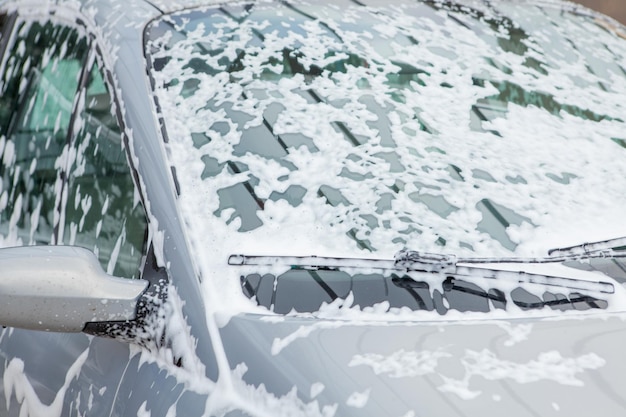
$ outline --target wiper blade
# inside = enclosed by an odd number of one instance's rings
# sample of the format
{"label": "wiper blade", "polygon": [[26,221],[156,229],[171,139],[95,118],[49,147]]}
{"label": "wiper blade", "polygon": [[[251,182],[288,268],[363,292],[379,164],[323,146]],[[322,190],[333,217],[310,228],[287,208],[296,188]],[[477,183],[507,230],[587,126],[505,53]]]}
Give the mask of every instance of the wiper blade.
{"label": "wiper blade", "polygon": [[453,273],[456,268],[456,256],[450,255],[417,252],[411,251],[401,251],[396,256],[394,260],[365,258],[349,258],[314,256],[280,256],[229,255],[228,265],[287,265],[295,269],[330,269],[343,267],[350,268],[401,269],[429,272]]}
{"label": "wiper blade", "polygon": [[393,260],[377,259],[355,258],[322,257],[318,256],[265,256],[243,255],[229,255],[228,264],[237,266],[252,265],[288,265],[295,269],[319,269],[345,267],[354,267],[386,269],[395,269],[395,263]]}
{"label": "wiper blade", "polygon": [[482,278],[486,278],[498,280],[506,280],[522,284],[523,283],[535,284],[554,287],[558,287],[584,291],[590,291],[609,294],[613,294],[615,289],[613,284],[605,281],[596,281],[565,277],[533,273],[529,273],[524,271],[512,271],[493,268],[486,268],[470,266],[463,267],[459,266],[454,274],[456,276],[462,276],[468,278],[475,277],[478,275]]}
{"label": "wiper blade", "polygon": [[549,255],[575,255],[581,255],[600,254],[601,257],[624,257],[615,252],[615,250],[622,250],[626,249],[626,237],[621,237],[602,241],[590,242],[568,247],[550,249],[548,252]]}
{"label": "wiper blade", "polygon": [[[368,267],[384,269],[404,269],[428,272],[434,272],[453,273],[458,264],[536,264],[557,263],[587,259],[612,257],[619,258],[626,258],[626,252],[604,251],[597,250],[578,253],[566,253],[555,256],[541,257],[493,257],[458,258],[454,255],[440,254],[403,250],[396,254],[394,260],[367,258],[354,258],[311,256],[290,256],[278,255],[274,256],[233,254],[228,259],[228,265],[273,265],[277,264],[288,265],[302,269],[311,269],[345,267]],[[554,253],[569,249],[570,248],[550,250]],[[626,238],[622,238],[624,243],[626,245]]]}
{"label": "wiper blade", "polygon": [[579,260],[581,256],[568,256],[540,258],[456,258],[456,256],[412,251],[401,251],[396,255],[394,260],[378,259],[348,258],[321,257],[315,256],[265,256],[231,255],[228,260],[229,265],[245,266],[250,265],[286,265],[292,269],[313,270],[330,270],[340,268],[368,268],[388,270],[398,270],[415,271],[448,275],[462,276],[468,278],[484,278],[567,288],[611,294],[615,291],[613,284],[602,281],[595,281],[580,279],[508,270],[490,267],[479,267],[472,264],[518,264],[557,263],[566,260]]}

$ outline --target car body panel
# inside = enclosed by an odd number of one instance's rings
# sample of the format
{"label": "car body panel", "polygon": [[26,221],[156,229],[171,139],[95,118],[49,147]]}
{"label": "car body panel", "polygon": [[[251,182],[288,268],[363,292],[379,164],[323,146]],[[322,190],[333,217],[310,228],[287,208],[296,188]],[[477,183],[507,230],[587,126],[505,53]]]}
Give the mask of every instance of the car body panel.
{"label": "car body panel", "polygon": [[47,333],[16,329],[0,329],[0,367],[3,383],[0,387],[0,414],[10,416],[175,416],[225,415],[422,416],[484,416],[489,413],[519,416],[588,415],[600,412],[611,417],[625,414],[626,396],[620,389],[626,369],[619,347],[625,343],[624,314],[574,315],[546,318],[476,320],[370,321],[289,316],[244,314],[231,317],[211,310],[197,265],[211,249],[191,246],[179,208],[176,172],[168,164],[168,145],[147,73],[143,42],[145,25],[165,10],[191,6],[199,2],[174,3],[84,0],[28,9],[27,5],[41,6],[43,2],[0,2],[0,7],[19,9],[27,16],[49,18],[48,11],[55,10],[54,21],[72,22],[79,17],[97,44],[111,78],[129,146],[130,159],[150,223],[149,242],[154,258],[154,272],[146,266],[143,272],[168,279],[167,317],[158,317],[166,335],[154,345],[146,346],[82,334]]}
{"label": "car body panel", "polygon": [[[622,415],[626,405],[619,381],[626,365],[615,347],[622,345],[625,335],[624,314],[611,317],[499,321],[444,322],[363,324],[290,318],[272,321],[253,316],[236,317],[225,329],[225,338],[239,339],[245,333],[252,343],[230,351],[231,364],[246,363],[249,367],[244,379],[254,385],[267,384],[268,376],[275,376],[278,393],[285,395],[295,386],[304,401],[318,401],[320,406],[337,404],[337,415],[419,415],[484,416],[486,412],[522,416],[571,414],[586,415],[600,409],[607,415]],[[356,393],[367,393],[363,405],[348,400]],[[316,384],[324,388],[316,396],[310,395]],[[251,351],[260,358],[250,361]]]}

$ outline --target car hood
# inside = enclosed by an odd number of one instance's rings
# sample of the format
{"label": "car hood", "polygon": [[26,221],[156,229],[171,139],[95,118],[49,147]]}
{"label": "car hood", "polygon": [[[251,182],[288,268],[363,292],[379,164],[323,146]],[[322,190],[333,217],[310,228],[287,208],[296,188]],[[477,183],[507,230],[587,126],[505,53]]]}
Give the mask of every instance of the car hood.
{"label": "car hood", "polygon": [[373,323],[316,319],[310,318],[243,315],[233,317],[221,332],[232,369],[242,370],[245,383],[277,397],[289,397],[308,407],[320,407],[313,415],[364,416],[467,416],[504,415],[521,416],[592,415],[601,410],[604,415],[623,415],[626,410],[626,394],[620,388],[620,377],[626,373],[626,365],[619,347],[626,343],[625,315],[609,314],[539,319],[391,323]]}

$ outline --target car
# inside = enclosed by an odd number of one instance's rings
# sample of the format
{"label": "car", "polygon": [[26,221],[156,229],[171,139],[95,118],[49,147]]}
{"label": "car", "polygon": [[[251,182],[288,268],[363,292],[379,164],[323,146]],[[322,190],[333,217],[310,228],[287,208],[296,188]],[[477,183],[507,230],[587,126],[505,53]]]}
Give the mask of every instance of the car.
{"label": "car", "polygon": [[77,416],[406,416],[623,416],[626,412],[626,363],[620,351],[626,340],[626,163],[626,29],[614,20],[569,2],[557,0],[337,0],[162,1],[157,0],[0,1],[0,235],[0,416]]}

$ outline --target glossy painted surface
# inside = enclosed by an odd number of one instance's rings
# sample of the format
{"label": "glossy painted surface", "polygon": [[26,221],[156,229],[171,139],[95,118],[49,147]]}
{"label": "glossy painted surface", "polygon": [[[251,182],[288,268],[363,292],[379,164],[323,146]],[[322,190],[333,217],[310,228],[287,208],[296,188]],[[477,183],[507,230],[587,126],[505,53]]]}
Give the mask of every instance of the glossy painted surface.
{"label": "glossy painted surface", "polygon": [[[458,323],[451,322],[401,323],[390,325],[356,325],[347,323],[288,320],[283,323],[266,323],[256,317],[235,318],[225,330],[226,337],[234,340],[246,334],[252,343],[233,350],[231,356],[232,363],[245,362],[249,365],[247,381],[254,384],[264,383],[269,375],[274,376],[276,393],[285,394],[295,385],[303,398],[312,400],[311,387],[318,381],[332,381],[315,398],[321,406],[338,404],[336,415],[406,415],[412,411],[417,415],[475,416],[495,415],[534,416],[556,416],[562,413],[581,416],[600,411],[606,415],[621,415],[626,409],[626,396],[619,386],[626,365],[616,347],[623,343],[626,333],[623,315],[610,318],[579,320],[524,320],[510,322]],[[368,401],[363,408],[351,407],[346,401],[355,393],[369,392]],[[275,353],[268,362],[266,356],[268,351]]]}
{"label": "glossy painted surface", "polygon": [[[217,331],[208,322],[196,260],[208,251],[190,247],[179,216],[175,175],[166,161],[167,152],[146,68],[142,39],[145,24],[160,12],[148,3],[114,0],[110,2],[85,0],[78,11],[73,4],[30,8],[17,4],[27,18],[74,24],[77,18],[87,22],[87,31],[95,39],[115,90],[142,199],[150,221],[149,246],[141,277],[152,282],[167,278],[169,284],[167,324],[161,315],[148,324],[163,331],[143,345],[82,334],[51,333],[5,328],[0,331],[0,367],[3,383],[0,387],[0,416],[160,416],[243,415],[406,416],[510,416],[593,415],[619,416],[626,414],[626,395],[622,389],[626,367],[619,347],[626,343],[624,314],[577,317],[478,320],[460,323],[453,320],[391,323],[245,314],[225,320]],[[225,359],[230,370],[228,387],[221,386],[227,378],[218,371],[218,361]],[[224,347],[225,358],[216,357],[214,346]],[[54,18],[47,15],[48,9],[55,12]]]}
{"label": "glossy painted surface", "polygon": [[0,303],[2,307],[0,322],[7,326],[27,329],[60,332],[81,332],[87,322],[102,321],[121,321],[135,319],[137,300],[149,284],[145,281],[111,277],[103,272],[96,258],[92,252],[80,247],[56,246],[46,247],[45,246],[4,248],[0,253]]}

